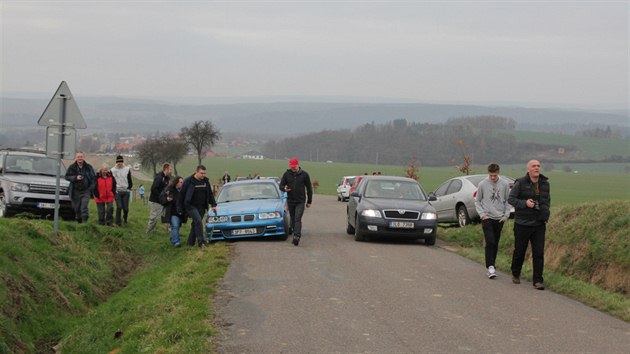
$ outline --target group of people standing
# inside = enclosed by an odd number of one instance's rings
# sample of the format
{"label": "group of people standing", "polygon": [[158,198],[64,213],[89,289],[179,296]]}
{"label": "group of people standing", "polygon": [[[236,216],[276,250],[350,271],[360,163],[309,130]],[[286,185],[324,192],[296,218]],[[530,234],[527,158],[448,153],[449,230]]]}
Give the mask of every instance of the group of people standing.
{"label": "group of people standing", "polygon": [[514,248],[511,266],[512,280],[513,284],[520,284],[520,276],[528,245],[531,244],[532,253],[533,273],[532,281],[535,289],[545,290],[543,275],[545,235],[547,222],[550,216],[550,187],[548,178],[540,173],[541,165],[538,160],[530,160],[527,165],[527,175],[516,180],[511,190],[507,181],[499,178],[500,166],[494,163],[488,164],[488,177],[479,183],[475,200],[475,207],[480,216],[485,242],[485,262],[488,278],[492,279],[496,277],[496,267],[495,263],[502,229],[505,222],[510,217],[510,205],[514,207],[515,212],[514,231]]}
{"label": "group of people standing", "polygon": [[[80,151],[75,154],[75,160],[68,168],[64,178],[70,182],[68,193],[75,213],[76,222],[83,223],[89,219],[89,202],[93,197],[96,204],[98,213],[98,221],[100,225],[119,226],[128,222],[129,206],[133,184],[130,167],[124,165],[124,159],[120,154],[116,158],[116,165],[110,169],[106,164],[102,165],[96,174],[91,165],[85,161],[85,154]],[[113,206],[116,202],[116,220],[113,216],[114,212]]]}

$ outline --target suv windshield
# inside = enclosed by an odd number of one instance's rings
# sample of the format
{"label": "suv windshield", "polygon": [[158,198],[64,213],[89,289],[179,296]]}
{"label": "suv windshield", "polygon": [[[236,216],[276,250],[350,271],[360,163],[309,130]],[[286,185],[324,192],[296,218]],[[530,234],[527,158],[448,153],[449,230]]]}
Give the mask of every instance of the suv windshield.
{"label": "suv windshield", "polygon": [[[56,176],[57,160],[44,156],[27,155],[17,154],[9,154],[6,158],[4,171],[7,173],[35,174],[42,175]],[[61,163],[61,176],[65,175],[65,166]]]}

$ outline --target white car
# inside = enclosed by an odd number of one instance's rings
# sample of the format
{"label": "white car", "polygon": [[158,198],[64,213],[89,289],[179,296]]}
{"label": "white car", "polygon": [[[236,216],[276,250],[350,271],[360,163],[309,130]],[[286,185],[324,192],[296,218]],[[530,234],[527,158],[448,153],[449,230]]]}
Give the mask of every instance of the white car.
{"label": "white car", "polygon": [[354,183],[355,179],[356,176],[345,176],[340,179],[340,180],[337,186],[337,197],[338,201],[347,201],[349,198],[349,192],[351,188]]}

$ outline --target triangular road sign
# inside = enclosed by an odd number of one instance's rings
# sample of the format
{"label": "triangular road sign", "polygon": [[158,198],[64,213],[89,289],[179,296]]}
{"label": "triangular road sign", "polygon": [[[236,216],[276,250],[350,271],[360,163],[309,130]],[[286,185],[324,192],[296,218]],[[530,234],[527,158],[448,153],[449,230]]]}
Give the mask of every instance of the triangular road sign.
{"label": "triangular road sign", "polygon": [[[66,82],[62,81],[39,120],[38,119],[38,124],[42,126],[54,126],[63,125],[71,128],[84,129],[87,127],[74,98]],[[65,120],[62,116],[62,108],[65,102]],[[63,118],[65,122],[61,122]]]}

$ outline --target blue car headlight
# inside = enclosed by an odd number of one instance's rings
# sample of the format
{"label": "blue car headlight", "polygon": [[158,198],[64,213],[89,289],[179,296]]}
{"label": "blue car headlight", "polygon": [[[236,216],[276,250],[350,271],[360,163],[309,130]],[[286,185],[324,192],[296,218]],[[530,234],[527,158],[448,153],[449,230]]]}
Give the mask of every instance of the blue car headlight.
{"label": "blue car headlight", "polygon": [[258,214],[258,218],[261,220],[269,219],[280,218],[282,217],[280,213],[281,212],[263,212]]}
{"label": "blue car headlight", "polygon": [[214,216],[209,216],[207,220],[208,223],[221,223],[229,221],[227,216],[218,216],[212,215]]}
{"label": "blue car headlight", "polygon": [[28,192],[29,190],[29,186],[28,184],[18,183],[12,183],[10,189],[13,191],[24,192]]}
{"label": "blue car headlight", "polygon": [[436,213],[428,212],[423,212],[421,216],[421,220],[436,220]]}
{"label": "blue car headlight", "polygon": [[381,216],[381,214],[379,210],[369,209],[365,209],[367,210],[363,210],[361,213],[362,216],[380,218]]}

